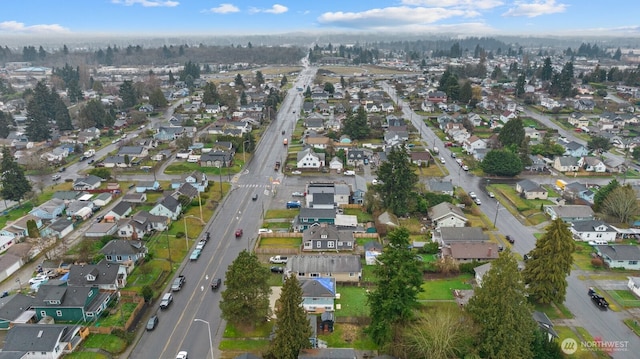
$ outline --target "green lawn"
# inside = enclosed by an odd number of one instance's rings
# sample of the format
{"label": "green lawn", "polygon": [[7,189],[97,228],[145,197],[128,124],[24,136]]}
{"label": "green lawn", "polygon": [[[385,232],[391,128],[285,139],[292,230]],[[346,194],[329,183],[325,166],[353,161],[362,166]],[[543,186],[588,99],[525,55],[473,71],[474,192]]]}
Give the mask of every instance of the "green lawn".
{"label": "green lawn", "polygon": [[300,248],[302,241],[302,237],[261,237],[260,240],[259,247],[264,248]]}
{"label": "green lawn", "polygon": [[96,321],[96,326],[110,327],[123,327],[137,305],[137,303],[125,302],[120,302],[115,310],[113,314],[107,314],[107,312],[104,312],[103,316]]}
{"label": "green lawn", "polygon": [[336,316],[341,317],[354,317],[367,316],[369,315],[369,311],[367,303],[367,291],[365,288],[353,286],[338,286],[336,292],[340,294],[340,299],[335,300],[335,304],[340,304],[341,309],[336,310]]}
{"label": "green lawn", "polygon": [[453,289],[472,289],[472,287],[469,283],[472,277],[470,274],[464,274],[454,278],[429,280],[425,281],[422,286],[423,292],[418,294],[418,300],[454,300]]}
{"label": "green lawn", "polygon": [[567,307],[562,304],[560,305],[555,304],[542,305],[544,304],[534,303],[534,309],[541,312],[545,313],[551,320],[562,319],[570,319],[574,317],[572,313],[568,309]]}
{"label": "green lawn", "polygon": [[29,202],[23,202],[22,205],[14,207],[12,210],[8,211],[6,215],[4,213],[0,218],[0,228],[5,226],[7,222],[14,221],[24,216],[30,212],[34,207],[33,203]]}
{"label": "green lawn", "polygon": [[640,307],[640,301],[633,293],[628,290],[610,290],[606,292],[619,304],[623,307],[628,308],[635,307]]}
{"label": "green lawn", "polygon": [[87,351],[78,351],[71,353],[64,356],[65,359],[110,359],[105,354],[97,352]]}
{"label": "green lawn", "polygon": [[363,327],[352,325],[347,325],[340,323],[335,323],[333,332],[325,334],[323,333],[319,333],[318,338],[327,342],[327,346],[330,348],[353,348],[357,350],[373,350],[378,349],[376,345],[364,331]]}
{"label": "green lawn", "polygon": [[237,340],[222,340],[219,346],[219,350],[236,351],[263,351],[267,349],[269,345],[269,339],[239,339]]}
{"label": "green lawn", "polygon": [[127,348],[127,343],[122,339],[114,335],[100,334],[92,334],[84,341],[83,346],[86,348],[94,348],[101,349],[113,354],[117,354],[122,352]]}
{"label": "green lawn", "polygon": [[236,338],[234,339],[243,338],[268,338],[273,328],[274,322],[269,321],[263,323],[248,331],[245,331],[228,322],[225,328],[223,336],[225,338]]}
{"label": "green lawn", "polygon": [[360,209],[352,208],[346,208],[348,209],[344,209],[344,214],[347,215],[356,215],[358,223],[364,223],[373,221],[373,216],[370,214]]}
{"label": "green lawn", "polygon": [[292,219],[300,212],[296,210],[284,209],[271,209],[267,211],[265,215],[265,219]]}

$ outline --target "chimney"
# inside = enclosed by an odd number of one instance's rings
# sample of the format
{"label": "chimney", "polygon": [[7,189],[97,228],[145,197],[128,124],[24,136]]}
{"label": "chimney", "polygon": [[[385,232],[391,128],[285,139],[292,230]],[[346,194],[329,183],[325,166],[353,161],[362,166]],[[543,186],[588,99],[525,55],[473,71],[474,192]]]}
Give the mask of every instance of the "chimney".
{"label": "chimney", "polygon": [[491,258],[492,254],[492,248],[490,247],[488,251],[488,258]]}

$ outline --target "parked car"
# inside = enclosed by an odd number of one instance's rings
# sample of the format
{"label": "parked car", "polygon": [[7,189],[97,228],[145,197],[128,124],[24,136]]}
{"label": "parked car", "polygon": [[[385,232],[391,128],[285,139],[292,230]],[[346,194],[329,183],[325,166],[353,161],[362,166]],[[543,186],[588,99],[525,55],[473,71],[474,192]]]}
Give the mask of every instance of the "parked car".
{"label": "parked car", "polygon": [[197,243],[196,248],[197,249],[203,250],[203,249],[205,246],[207,242],[207,241],[203,239],[204,240],[201,240]]}
{"label": "parked car", "polygon": [[181,351],[176,355],[176,359],[188,359],[188,352],[186,351]]}
{"label": "parked car", "polygon": [[261,228],[258,230],[258,234],[269,233],[273,233],[273,231],[271,229]]}
{"label": "parked car", "polygon": [[221,278],[214,278],[211,284],[211,287],[213,291],[215,291],[219,289],[221,285],[222,281]]}
{"label": "parked car", "polygon": [[465,171],[469,171],[469,167],[466,165],[462,165],[462,169]]}
{"label": "parked car", "polygon": [[296,208],[300,208],[301,206],[301,202],[299,201],[290,201],[286,203],[286,208],[289,209]]}
{"label": "parked car", "polygon": [[239,230],[238,228],[235,232],[235,237],[238,238],[242,236],[243,234],[243,230],[239,228]]}
{"label": "parked car", "polygon": [[183,288],[182,287],[186,281],[186,279],[184,275],[179,275],[179,276],[175,278],[173,284],[172,282],[171,290],[174,291],[179,291]]}
{"label": "parked car", "polygon": [[39,274],[29,280],[29,284],[33,285],[36,284],[40,284],[48,281],[49,280],[49,276],[46,274]]}
{"label": "parked car", "polygon": [[149,331],[154,330],[157,325],[159,320],[157,315],[152,315],[147,322],[146,326],[146,330]]}
{"label": "parked car", "polygon": [[293,192],[292,195],[294,197],[304,197],[304,193],[300,192]]}
{"label": "parked car", "polygon": [[506,239],[509,243],[514,244],[515,240],[511,237],[508,235],[507,234]]}
{"label": "parked car", "polygon": [[588,291],[588,293],[592,300],[599,308],[603,310],[607,310],[609,306],[609,304],[607,300],[602,296],[596,293],[594,288],[590,287]]}
{"label": "parked car", "polygon": [[284,267],[278,266],[273,266],[269,268],[272,273],[283,273],[284,271]]}
{"label": "parked car", "polygon": [[477,198],[477,194],[476,196],[475,192],[472,191],[468,193],[469,197],[473,199],[476,199]]}
{"label": "parked car", "polygon": [[446,164],[446,162],[444,158],[445,157],[440,157],[440,163],[442,164]]}
{"label": "parked car", "polygon": [[62,177],[58,174],[54,174],[53,176],[52,174],[52,180],[55,181],[62,179],[60,178]]}
{"label": "parked car", "polygon": [[491,198],[495,198],[495,194],[492,192],[488,192],[489,197]]}
{"label": "parked car", "polygon": [[194,249],[194,250],[190,256],[190,261],[196,261],[199,257],[201,254],[201,249]]}
{"label": "parked car", "polygon": [[480,205],[482,204],[480,199],[479,198],[475,198],[474,201],[476,204],[476,205]]}
{"label": "parked car", "polygon": [[295,170],[291,172],[293,175],[300,175],[302,172],[298,170]]}
{"label": "parked car", "polygon": [[162,309],[167,309],[172,302],[173,301],[173,297],[171,293],[165,293],[162,298],[161,300],[160,307]]}

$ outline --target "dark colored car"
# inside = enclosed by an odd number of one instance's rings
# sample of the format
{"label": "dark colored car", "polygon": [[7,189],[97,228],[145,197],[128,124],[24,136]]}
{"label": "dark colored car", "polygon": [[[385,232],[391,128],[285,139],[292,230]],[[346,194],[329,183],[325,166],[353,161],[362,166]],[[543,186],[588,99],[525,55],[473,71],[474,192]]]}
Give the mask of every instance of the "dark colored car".
{"label": "dark colored car", "polygon": [[154,330],[157,325],[159,320],[157,315],[153,315],[155,316],[150,317],[148,321],[146,326],[146,330],[149,331]]}
{"label": "dark colored car", "polygon": [[272,273],[283,273],[284,271],[284,267],[280,266],[273,266],[269,268]]}
{"label": "dark colored car", "polygon": [[507,234],[506,239],[509,243],[514,244],[515,240],[508,235]]}
{"label": "dark colored car", "polygon": [[258,194],[254,194],[252,198],[253,201],[256,201],[258,198]]}
{"label": "dark colored car", "polygon": [[222,280],[220,279],[222,278],[214,278],[211,284],[211,289],[214,291],[218,290],[220,288]]}

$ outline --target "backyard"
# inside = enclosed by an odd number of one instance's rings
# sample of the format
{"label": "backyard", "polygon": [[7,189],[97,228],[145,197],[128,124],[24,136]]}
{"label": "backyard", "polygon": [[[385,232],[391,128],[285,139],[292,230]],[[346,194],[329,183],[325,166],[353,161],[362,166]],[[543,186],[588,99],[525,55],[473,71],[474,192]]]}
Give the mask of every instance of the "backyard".
{"label": "backyard", "polygon": [[435,300],[449,300],[453,301],[455,298],[453,292],[456,289],[461,290],[472,289],[470,282],[473,277],[469,274],[462,274],[455,277],[444,279],[438,279],[426,280],[421,286],[423,290],[422,292],[418,294],[418,300],[424,301]]}

